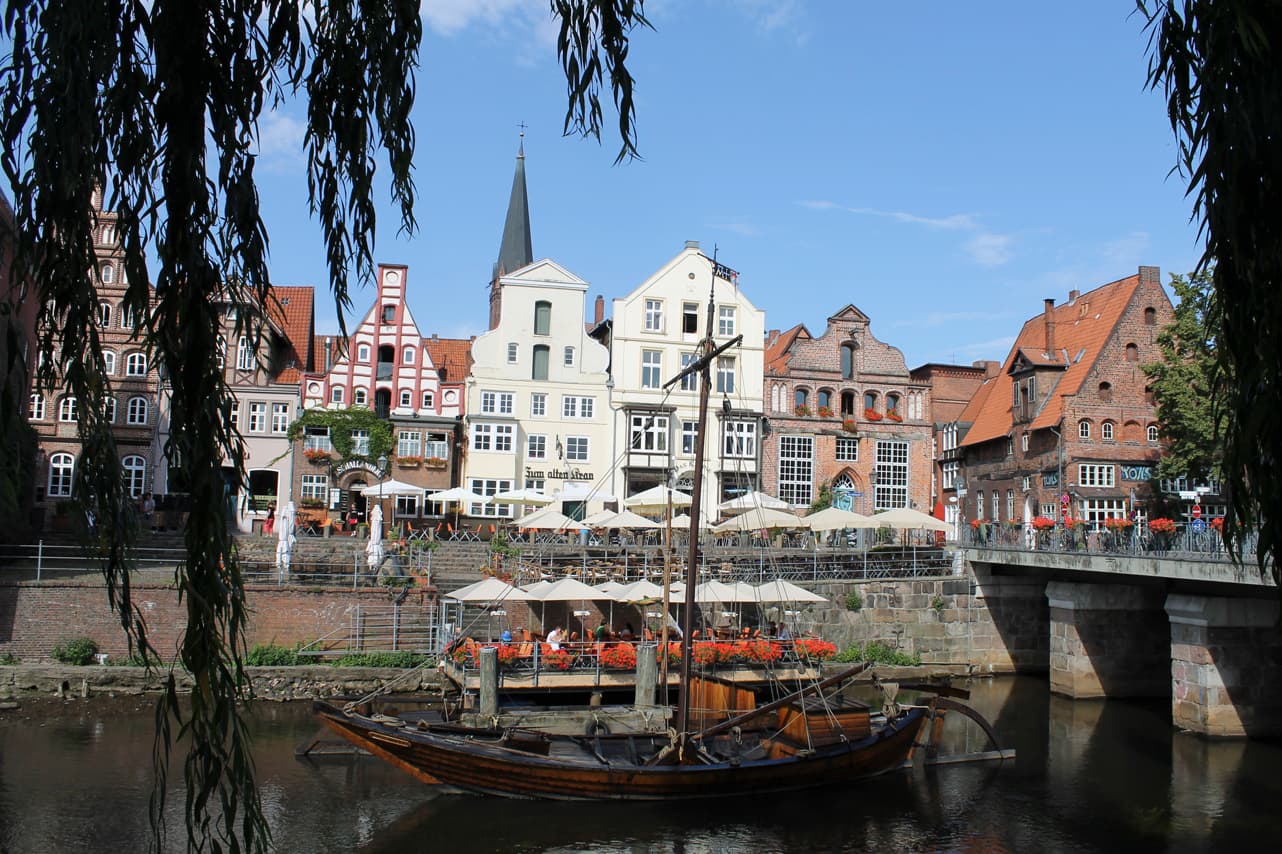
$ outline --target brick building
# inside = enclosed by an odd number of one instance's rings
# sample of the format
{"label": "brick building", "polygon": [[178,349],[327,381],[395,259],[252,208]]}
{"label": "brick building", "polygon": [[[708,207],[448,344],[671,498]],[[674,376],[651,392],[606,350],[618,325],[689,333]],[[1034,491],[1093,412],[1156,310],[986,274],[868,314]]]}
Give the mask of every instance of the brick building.
{"label": "brick building", "polygon": [[1162,357],[1155,341],[1160,330],[1172,321],[1173,309],[1156,267],[1140,266],[1137,274],[1082,293],[1071,290],[1067,303],[1057,306],[1048,298],[1041,314],[1026,321],[999,374],[986,381],[958,420],[971,425],[960,440],[964,486],[958,489],[964,519],[1027,523],[1035,516],[1057,517],[1066,513],[1094,524],[1142,509],[1151,496],[1150,480],[1161,451],[1152,395],[1141,367]]}
{"label": "brick building", "polygon": [[40,301],[29,296],[29,282],[13,277],[12,263],[17,236],[15,215],[8,200],[0,191],[0,354],[6,354],[0,368],[0,481],[0,515],[8,521],[0,532],[0,542],[22,540],[29,534],[30,510],[35,493],[35,433],[24,417],[31,396],[33,377],[32,364],[36,346],[36,319]]}
{"label": "brick building", "polygon": [[802,324],[782,333],[772,329],[767,336],[765,358],[765,402],[770,433],[763,445],[763,489],[796,507],[808,507],[825,483],[833,487],[835,504],[864,513],[903,507],[931,508],[931,431],[929,385],[912,378],[901,351],[878,340],[871,332],[869,318],[851,304],[829,318],[824,334],[816,338]]}

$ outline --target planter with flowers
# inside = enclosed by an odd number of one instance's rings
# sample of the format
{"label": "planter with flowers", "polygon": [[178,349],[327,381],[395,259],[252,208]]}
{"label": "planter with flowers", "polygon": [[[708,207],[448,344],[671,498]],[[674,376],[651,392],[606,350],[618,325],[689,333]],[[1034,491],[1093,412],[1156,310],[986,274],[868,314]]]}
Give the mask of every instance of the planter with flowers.
{"label": "planter with flowers", "polygon": [[600,653],[599,658],[602,666],[611,669],[635,670],[637,661],[635,647],[631,644],[617,644],[603,649]]}
{"label": "planter with flowers", "polygon": [[794,415],[798,417],[810,417],[811,412],[808,406],[802,404],[794,407]]}
{"label": "planter with flowers", "polygon": [[902,418],[897,409],[888,409],[885,415],[887,420],[898,423],[902,423]]}
{"label": "planter with flowers", "polygon": [[864,411],[864,417],[866,421],[876,422],[881,421],[883,416],[875,410],[871,408],[866,408]]}
{"label": "planter with flowers", "polygon": [[430,469],[444,469],[446,466],[446,460],[443,458],[432,456],[424,459],[423,463],[425,468]]}
{"label": "planter with flowers", "polygon": [[1152,536],[1152,549],[1164,552],[1170,548],[1172,540],[1176,532],[1176,525],[1174,521],[1168,518],[1155,518],[1150,520],[1148,526]]}
{"label": "planter with flowers", "polygon": [[760,639],[736,641],[732,646],[730,655],[733,661],[749,665],[770,664],[779,660],[782,656],[782,649],[780,644]]}
{"label": "planter with flowers", "polygon": [[318,465],[328,464],[332,460],[332,456],[328,451],[316,448],[306,448],[303,452],[304,457],[313,464]]}
{"label": "planter with flowers", "polygon": [[794,648],[798,656],[802,661],[811,662],[821,662],[833,658],[837,651],[834,643],[815,638],[800,638],[794,641]]}
{"label": "planter with flowers", "polygon": [[833,410],[827,406],[819,406],[817,412],[817,416],[821,418],[832,418],[834,414]]}
{"label": "planter with flowers", "polygon": [[397,456],[396,461],[397,467],[409,469],[419,468],[423,462],[423,458],[419,456]]}
{"label": "planter with flowers", "polygon": [[858,426],[857,421],[852,418],[848,418],[842,421],[842,427],[843,431],[852,433],[857,432]]}
{"label": "planter with flowers", "polygon": [[565,650],[549,650],[542,655],[540,666],[545,669],[564,671],[570,669],[573,660],[571,655]]}

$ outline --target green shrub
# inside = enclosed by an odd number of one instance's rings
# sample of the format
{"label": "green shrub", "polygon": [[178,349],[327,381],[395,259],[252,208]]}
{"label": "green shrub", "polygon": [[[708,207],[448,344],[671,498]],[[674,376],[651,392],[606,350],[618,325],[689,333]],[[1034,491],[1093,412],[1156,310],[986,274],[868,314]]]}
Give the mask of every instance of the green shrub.
{"label": "green shrub", "polygon": [[253,647],[245,657],[245,664],[249,666],[293,666],[299,664],[299,658],[297,649],[271,644],[261,644]]}
{"label": "green shrub", "polygon": [[857,612],[861,610],[863,603],[863,598],[858,590],[851,590],[846,597],[846,606],[849,611]]}
{"label": "green shrub", "polygon": [[837,654],[834,660],[845,663],[853,663],[861,661],[867,661],[874,664],[881,664],[897,666],[913,666],[921,663],[920,653],[915,653],[911,655],[893,649],[879,642],[872,642],[866,645],[853,644]]}
{"label": "green shrub", "polygon": [[945,606],[945,601],[941,595],[937,595],[932,599],[931,606],[937,613],[942,612]]}
{"label": "green shrub", "polygon": [[377,667],[410,669],[418,666],[427,660],[426,656],[408,651],[398,652],[377,652],[348,654],[340,658],[335,662],[335,666],[342,667]]}
{"label": "green shrub", "polygon": [[18,663],[18,659],[11,653],[6,653],[0,656],[0,666],[10,665],[14,665]]}
{"label": "green shrub", "polygon": [[94,657],[98,652],[98,646],[94,640],[87,638],[75,638],[64,641],[53,648],[51,654],[54,659],[64,664],[75,665],[88,665],[94,661]]}

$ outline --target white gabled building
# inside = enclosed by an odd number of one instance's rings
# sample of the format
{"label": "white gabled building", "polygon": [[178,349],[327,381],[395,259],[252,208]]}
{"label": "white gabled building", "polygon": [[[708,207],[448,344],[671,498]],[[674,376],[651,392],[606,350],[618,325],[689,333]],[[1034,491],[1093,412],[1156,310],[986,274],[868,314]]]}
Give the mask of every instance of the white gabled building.
{"label": "white gabled building", "polygon": [[[472,346],[472,365],[466,388],[466,454],[463,484],[476,493],[488,495],[528,486],[553,495],[572,483],[603,485],[611,464],[610,422],[607,402],[608,350],[589,336],[585,318],[588,283],[551,260],[531,261],[532,255],[522,149],[518,156],[506,223],[490,294],[490,330],[477,337]],[[512,517],[521,512],[511,505],[491,504],[469,506],[469,516]]]}
{"label": "white gabled building", "polygon": [[613,300],[612,319],[597,326],[592,335],[609,344],[611,356],[613,430],[620,459],[610,490],[623,497],[671,480],[683,491],[692,489],[697,418],[698,386],[693,375],[666,391],[662,386],[693,360],[698,342],[705,336],[710,296],[713,306],[713,339],[718,345],[742,334],[742,343],[719,356],[711,369],[710,412],[706,438],[702,512],[705,518],[716,518],[716,504],[759,487],[763,400],[764,312],[755,307],[736,286],[737,273],[705,256],[696,241],[688,241],[684,250],[627,296]]}

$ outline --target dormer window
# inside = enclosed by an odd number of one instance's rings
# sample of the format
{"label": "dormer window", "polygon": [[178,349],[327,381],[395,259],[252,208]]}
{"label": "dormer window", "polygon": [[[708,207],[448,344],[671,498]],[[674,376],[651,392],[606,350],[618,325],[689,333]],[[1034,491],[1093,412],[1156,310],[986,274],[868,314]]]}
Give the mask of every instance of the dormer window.
{"label": "dormer window", "polygon": [[391,324],[395,322],[396,310],[395,304],[387,304],[382,307],[382,313],[381,317],[384,324]]}

